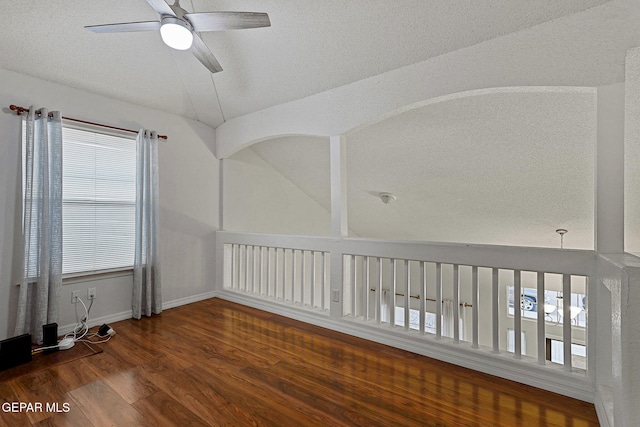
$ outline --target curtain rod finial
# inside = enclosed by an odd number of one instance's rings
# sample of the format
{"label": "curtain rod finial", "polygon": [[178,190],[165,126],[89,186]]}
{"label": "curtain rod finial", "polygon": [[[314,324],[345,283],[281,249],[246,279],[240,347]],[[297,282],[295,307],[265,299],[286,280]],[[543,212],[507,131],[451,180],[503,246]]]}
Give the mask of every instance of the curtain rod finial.
{"label": "curtain rod finial", "polygon": [[11,111],[17,111],[15,112],[19,115],[23,113],[23,112],[27,112],[29,110],[22,107],[11,104],[9,108],[10,108]]}

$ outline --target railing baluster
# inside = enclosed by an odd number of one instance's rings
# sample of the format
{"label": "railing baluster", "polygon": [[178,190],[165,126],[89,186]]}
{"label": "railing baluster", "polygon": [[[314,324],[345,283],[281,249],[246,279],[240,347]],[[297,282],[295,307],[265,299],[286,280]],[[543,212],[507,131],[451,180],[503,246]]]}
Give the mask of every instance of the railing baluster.
{"label": "railing baluster", "polygon": [[243,245],[239,245],[238,252],[238,288],[239,290],[243,290],[243,282],[242,278],[243,272],[242,264],[243,252]]}
{"label": "railing baluster", "polygon": [[229,283],[230,288],[234,289],[235,264],[235,244],[231,244],[230,251],[230,285]]}
{"label": "railing baluster", "polygon": [[460,318],[460,301],[459,296],[460,288],[459,265],[455,264],[453,266],[453,318],[454,322],[453,327],[453,343],[458,344],[460,340],[460,332],[459,328]]}
{"label": "railing baluster", "polygon": [[370,262],[368,256],[363,258],[363,274],[362,299],[362,303],[363,307],[362,308],[363,318],[365,321],[368,320],[368,307],[370,283],[370,277],[369,270]]}
{"label": "railing baluster", "polygon": [[522,297],[521,280],[521,270],[514,270],[513,275],[514,290],[513,294],[514,304],[514,356],[517,360],[521,358],[522,343],[521,336],[522,327],[521,322],[522,313],[521,304]]}
{"label": "railing baluster", "polygon": [[279,253],[279,248],[276,247],[274,250],[275,251],[274,256],[274,268],[275,272],[273,292],[273,298],[278,299],[279,281],[280,272]]}
{"label": "railing baluster", "polygon": [[237,280],[238,284],[237,285],[239,290],[242,290],[242,284],[243,286],[242,279],[242,271],[243,273],[242,264],[242,249],[243,245],[239,245],[238,248],[238,267],[237,265],[238,275]]}
{"label": "railing baluster", "polygon": [[391,273],[392,275],[391,280],[390,305],[389,303],[390,315],[390,327],[395,328],[395,309],[396,305],[397,279],[397,264],[396,259],[391,259],[392,264]]}
{"label": "railing baluster", "polygon": [[236,261],[235,266],[236,273],[235,280],[235,287],[236,289],[240,289],[240,245],[236,245],[235,257]]}
{"label": "railing baluster", "polygon": [[571,275],[567,274],[563,274],[563,334],[564,365],[564,369],[569,372],[572,372],[571,339],[572,341],[571,318]]}
{"label": "railing baluster", "polygon": [[292,265],[291,286],[291,303],[295,305],[295,295],[297,264],[297,251],[294,249],[292,249]]}
{"label": "railing baluster", "polygon": [[259,254],[258,263],[258,288],[257,295],[262,295],[262,271],[263,267],[262,258],[262,246],[258,247]]}
{"label": "railing baluster", "polygon": [[248,292],[249,286],[249,265],[248,258],[249,248],[248,250],[249,245],[245,245],[245,249],[244,262],[245,265],[244,290]]}
{"label": "railing baluster", "polygon": [[300,291],[301,297],[301,306],[303,306],[304,308],[305,302],[305,285],[306,263],[306,252],[305,250],[301,250],[301,293]]}
{"label": "railing baluster", "polygon": [[492,336],[493,352],[498,353],[500,352],[499,347],[499,288],[498,284],[499,274],[499,270],[496,268],[492,268],[492,328],[493,338]]}
{"label": "railing baluster", "polygon": [[479,284],[478,267],[473,265],[472,270],[472,348],[479,348]]}
{"label": "railing baluster", "polygon": [[326,291],[326,261],[325,252],[323,251],[322,250],[321,255],[322,274],[321,289],[321,308],[324,312],[326,305],[325,306]]}
{"label": "railing baluster", "polygon": [[286,301],[286,288],[287,266],[287,249],[283,247],[283,258],[282,279],[283,277],[282,285],[282,289],[281,293],[283,302],[284,301]]}
{"label": "railing baluster", "polygon": [[410,265],[408,260],[404,260],[404,267],[406,276],[404,298],[404,330],[407,331],[410,329]]}
{"label": "railing baluster", "polygon": [[442,267],[441,263],[436,263],[436,338],[439,339],[442,337],[442,306],[443,302],[442,297]]}
{"label": "railing baluster", "polygon": [[382,321],[382,306],[383,298],[382,300],[383,284],[383,277],[382,258],[377,257],[378,269],[378,279],[376,293],[376,323],[380,324]]}
{"label": "railing baluster", "polygon": [[280,289],[280,298],[283,302],[284,300],[284,291],[286,287],[287,279],[286,280],[287,274],[287,263],[286,265],[287,257],[287,250],[286,248],[282,248],[282,275],[281,273],[282,279],[282,286]]}
{"label": "railing baluster", "polygon": [[267,246],[266,251],[267,251],[266,256],[266,287],[265,294],[266,296],[270,296],[271,288],[271,255],[270,257],[271,252],[271,248]]}
{"label": "railing baluster", "polygon": [[310,300],[310,304],[311,308],[315,308],[315,293],[317,288],[316,283],[316,255],[315,257],[316,252],[315,251],[311,251],[312,276],[311,285]]}
{"label": "railing baluster", "polygon": [[256,284],[257,280],[256,277],[257,273],[256,262],[257,259],[256,254],[256,247],[254,244],[252,247],[252,282],[251,291],[254,295],[256,292]]}
{"label": "railing baluster", "polygon": [[279,248],[275,247],[273,249],[273,270],[272,285],[270,295],[270,297],[275,299],[277,297],[278,279],[279,271],[278,258]]}
{"label": "railing baluster", "polygon": [[356,306],[356,287],[357,289],[356,282],[357,277],[356,270],[356,256],[352,254],[351,259],[351,272],[350,270],[351,276],[351,313],[353,318],[357,317]]}
{"label": "railing baluster", "polygon": [[236,249],[236,245],[232,243],[231,248],[231,287],[232,289],[236,289],[235,283],[236,265],[236,252],[235,254]]}
{"label": "railing baluster", "polygon": [[420,324],[419,329],[421,334],[425,335],[426,311],[426,298],[427,294],[426,273],[426,265],[424,261],[420,261],[419,267],[420,271],[420,275],[419,279],[420,287],[419,295],[420,303]]}
{"label": "railing baluster", "polygon": [[537,276],[537,333],[538,363],[542,365],[546,364],[546,344],[545,321],[545,303],[545,282],[544,273],[538,271]]}

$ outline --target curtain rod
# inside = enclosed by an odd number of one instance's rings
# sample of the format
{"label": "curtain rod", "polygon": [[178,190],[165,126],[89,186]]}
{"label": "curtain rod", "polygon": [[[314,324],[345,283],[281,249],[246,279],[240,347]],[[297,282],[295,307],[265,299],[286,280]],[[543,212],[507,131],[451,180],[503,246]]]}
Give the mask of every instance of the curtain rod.
{"label": "curtain rod", "polygon": [[[66,117],[63,116],[62,119],[75,122],[97,126],[105,128],[111,129],[133,133],[138,133],[138,131],[106,125],[98,123],[91,122],[78,119]],[[13,111],[16,111],[17,115],[20,115],[25,112],[28,112],[30,109],[18,106],[12,104],[9,108]],[[158,138],[166,140],[169,138],[165,135],[158,135]]]}

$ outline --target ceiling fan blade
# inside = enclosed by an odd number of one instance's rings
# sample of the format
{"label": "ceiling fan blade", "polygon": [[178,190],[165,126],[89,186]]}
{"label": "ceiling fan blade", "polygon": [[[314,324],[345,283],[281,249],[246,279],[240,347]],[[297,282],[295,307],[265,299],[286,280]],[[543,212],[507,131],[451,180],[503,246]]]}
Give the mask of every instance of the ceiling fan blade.
{"label": "ceiling fan blade", "polygon": [[189,51],[194,54],[199,61],[212,73],[214,73],[222,71],[222,67],[209,49],[198,35],[194,33],[193,36],[194,36],[193,43]]}
{"label": "ceiling fan blade", "polygon": [[271,25],[268,13],[245,12],[208,12],[204,13],[188,13],[184,15],[192,25],[195,31],[214,31],[268,27]]}
{"label": "ceiling fan blade", "polygon": [[147,0],[148,4],[159,14],[161,15],[165,15],[176,16],[176,15],[169,5],[163,0]]}
{"label": "ceiling fan blade", "polygon": [[156,21],[145,21],[143,22],[117,23],[100,25],[86,26],[84,28],[96,33],[130,32],[160,30],[160,22]]}

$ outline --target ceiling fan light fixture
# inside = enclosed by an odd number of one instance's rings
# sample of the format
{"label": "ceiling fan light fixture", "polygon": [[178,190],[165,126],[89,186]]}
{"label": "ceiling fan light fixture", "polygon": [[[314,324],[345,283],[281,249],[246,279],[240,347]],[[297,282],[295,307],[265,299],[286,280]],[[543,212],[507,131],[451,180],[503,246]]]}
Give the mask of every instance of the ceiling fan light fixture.
{"label": "ceiling fan light fixture", "polygon": [[182,20],[175,17],[166,16],[162,18],[162,24],[160,30],[162,41],[168,46],[177,50],[186,50],[190,48],[193,42],[193,34],[189,24]]}

